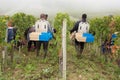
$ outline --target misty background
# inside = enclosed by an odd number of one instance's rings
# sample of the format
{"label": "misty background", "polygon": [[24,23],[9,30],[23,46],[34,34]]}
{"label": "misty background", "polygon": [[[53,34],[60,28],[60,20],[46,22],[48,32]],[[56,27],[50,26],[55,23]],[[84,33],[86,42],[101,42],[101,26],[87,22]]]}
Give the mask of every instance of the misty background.
{"label": "misty background", "polygon": [[67,13],[71,16],[76,18],[81,16],[81,14],[86,13],[87,13],[89,17],[105,16],[110,15],[120,15],[120,0],[0,0],[0,15],[12,15],[18,12],[23,12],[29,14],[31,14],[37,17],[42,13],[47,13],[50,17],[55,16],[56,13],[61,12]]}

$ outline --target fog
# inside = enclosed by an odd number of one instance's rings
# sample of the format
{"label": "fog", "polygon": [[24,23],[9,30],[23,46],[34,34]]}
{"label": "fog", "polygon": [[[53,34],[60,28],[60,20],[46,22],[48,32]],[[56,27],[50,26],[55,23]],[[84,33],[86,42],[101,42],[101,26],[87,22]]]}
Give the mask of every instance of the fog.
{"label": "fog", "polygon": [[0,15],[11,15],[18,12],[23,12],[31,14],[37,16],[39,16],[40,13],[46,13],[50,15],[48,16],[53,16],[57,13],[59,12],[63,12],[67,13],[72,16],[77,17],[75,16],[79,16],[83,13],[86,13],[91,16],[100,16],[112,14],[113,15],[119,15],[120,13],[120,0],[0,0]]}

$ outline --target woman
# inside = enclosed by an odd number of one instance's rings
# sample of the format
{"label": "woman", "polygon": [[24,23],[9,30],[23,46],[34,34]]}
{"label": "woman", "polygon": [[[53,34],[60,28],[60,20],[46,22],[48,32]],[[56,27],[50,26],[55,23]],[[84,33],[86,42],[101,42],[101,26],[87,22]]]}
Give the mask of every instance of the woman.
{"label": "woman", "polygon": [[9,43],[13,40],[15,39],[16,30],[13,26],[13,25],[12,21],[9,21],[7,25],[6,40],[6,42]]}

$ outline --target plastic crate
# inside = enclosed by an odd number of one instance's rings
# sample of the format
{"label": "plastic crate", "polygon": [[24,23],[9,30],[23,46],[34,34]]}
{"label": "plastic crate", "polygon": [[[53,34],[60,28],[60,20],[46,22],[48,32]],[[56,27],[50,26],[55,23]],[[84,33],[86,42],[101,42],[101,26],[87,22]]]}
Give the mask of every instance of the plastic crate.
{"label": "plastic crate", "polygon": [[88,37],[86,37],[86,42],[94,42],[94,37],[92,36]]}
{"label": "plastic crate", "polygon": [[42,32],[39,36],[39,41],[48,41],[52,39],[52,37],[53,37],[51,32]]}
{"label": "plastic crate", "polygon": [[88,33],[83,33],[83,37],[86,37],[86,42],[94,42],[94,36],[92,34]]}
{"label": "plastic crate", "polygon": [[89,33],[85,33],[81,34],[82,33],[76,33],[76,37],[74,38],[76,38],[78,42],[88,42],[89,43],[94,42],[94,36],[93,35]]}
{"label": "plastic crate", "polygon": [[88,33],[83,33],[83,37],[89,37],[90,36],[91,38],[92,34]]}
{"label": "plastic crate", "polygon": [[116,34],[112,34],[112,39],[117,38],[117,35]]}
{"label": "plastic crate", "polygon": [[29,34],[29,39],[33,41],[39,41],[39,35],[42,33],[37,32],[33,32]]}

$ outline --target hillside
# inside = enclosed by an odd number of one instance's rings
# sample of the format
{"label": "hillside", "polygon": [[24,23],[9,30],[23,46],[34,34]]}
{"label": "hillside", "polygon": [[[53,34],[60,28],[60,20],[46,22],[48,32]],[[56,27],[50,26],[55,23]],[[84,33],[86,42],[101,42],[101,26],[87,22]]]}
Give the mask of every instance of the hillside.
{"label": "hillside", "polygon": [[[119,50],[115,53],[115,57],[111,57],[109,53],[107,56],[107,62],[105,55],[104,55],[100,53],[101,45],[108,36],[111,31],[109,29],[108,25],[110,21],[110,18],[105,16],[106,17],[98,18],[99,17],[89,20],[91,26],[90,29],[91,33],[92,31],[96,33],[94,36],[96,40],[92,43],[86,43],[85,48],[82,55],[79,59],[76,56],[76,51],[74,47],[74,43],[70,40],[69,35],[69,30],[71,30],[73,26],[75,21],[71,20],[69,15],[66,13],[59,13],[55,15],[53,26],[58,31],[54,34],[55,38],[50,41],[49,44],[49,49],[46,60],[43,58],[44,50],[43,52],[43,47],[41,47],[40,54],[39,56],[36,56],[36,51],[33,50],[29,51],[27,49],[27,43],[18,50],[19,49],[13,49],[13,45],[4,42],[5,36],[4,37],[6,30],[6,22],[13,18],[14,22],[14,25],[19,29],[17,33],[18,33],[16,37],[16,41],[24,41],[24,30],[28,28],[29,26],[33,25],[36,20],[36,17],[23,13],[18,13],[11,16],[1,16],[0,19],[1,22],[0,27],[0,53],[1,51],[0,60],[0,80],[60,80],[61,78],[59,66],[59,56],[58,56],[61,51],[61,47],[62,43],[61,38],[61,33],[62,28],[61,26],[64,18],[66,18],[68,22],[67,27],[67,76],[67,80],[119,80],[120,78],[120,68],[118,65],[117,60],[120,61],[120,54]],[[116,22],[115,31],[120,31],[120,26],[119,28],[120,22],[120,16],[115,16],[114,18]],[[5,61],[4,62],[2,56],[3,58],[2,51],[6,48],[3,46],[7,46],[7,51],[5,59]],[[118,32],[118,36],[115,40],[115,45],[120,45],[120,37],[119,39],[120,34]],[[11,57],[13,53],[13,62],[11,62],[11,60],[10,55]]]}

